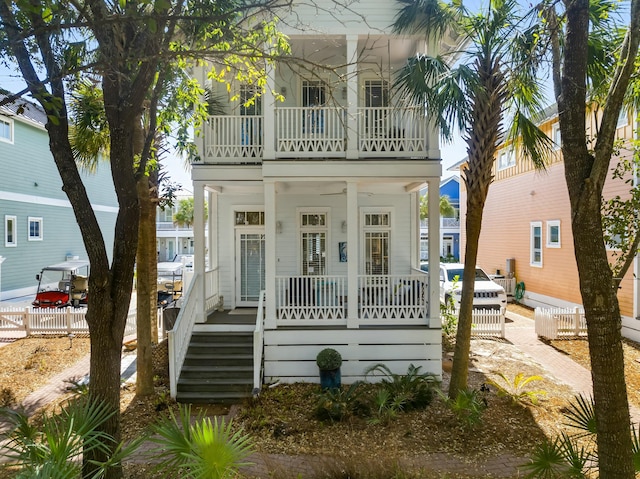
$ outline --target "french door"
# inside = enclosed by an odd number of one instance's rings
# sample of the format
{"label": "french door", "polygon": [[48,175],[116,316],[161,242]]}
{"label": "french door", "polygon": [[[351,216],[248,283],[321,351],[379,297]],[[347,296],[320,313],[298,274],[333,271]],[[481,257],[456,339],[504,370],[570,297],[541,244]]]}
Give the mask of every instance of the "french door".
{"label": "french door", "polygon": [[236,229],[236,296],[235,300],[236,306],[253,307],[258,305],[259,295],[260,291],[264,289],[265,285],[265,239],[264,230],[260,229],[243,229]]}

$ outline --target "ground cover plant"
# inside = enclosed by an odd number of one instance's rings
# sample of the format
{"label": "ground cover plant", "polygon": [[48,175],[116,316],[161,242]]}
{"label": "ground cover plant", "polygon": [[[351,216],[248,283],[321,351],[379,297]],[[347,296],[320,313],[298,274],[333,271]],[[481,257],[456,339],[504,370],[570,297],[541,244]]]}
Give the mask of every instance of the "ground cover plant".
{"label": "ground cover plant", "polygon": [[[264,469],[249,467],[241,468],[240,477],[300,478],[407,479],[419,478],[448,479],[468,479],[492,477],[485,467],[495,456],[517,465],[526,463],[537,446],[561,436],[566,421],[564,415],[575,393],[552,377],[535,362],[508,343],[494,340],[473,340],[470,375],[470,390],[488,402],[477,423],[466,423],[437,395],[426,408],[409,411],[399,410],[394,416],[376,420],[377,412],[367,409],[362,400],[347,400],[351,414],[339,420],[321,419],[315,414],[322,392],[317,384],[283,384],[265,388],[259,398],[233,407],[193,405],[193,413],[233,417],[235,432],[241,427],[250,437],[256,452],[245,461],[260,463]],[[157,364],[155,395],[149,398],[136,397],[133,384],[123,384],[121,409],[126,442],[148,432],[154,421],[171,410],[179,417],[180,412],[169,396],[164,366]],[[499,396],[497,388],[489,386],[489,391],[482,391],[491,380],[500,381],[501,373],[513,384],[518,374],[524,379],[539,375],[542,380],[530,381],[523,390],[544,390],[547,394],[539,398],[538,406],[527,400],[513,402],[510,396]],[[129,479],[159,478],[150,461],[138,456],[125,461],[125,477]],[[629,388],[640,379],[640,350],[635,343],[627,342],[624,347]],[[569,351],[570,356],[582,363],[588,354],[586,340],[552,342],[552,346]],[[311,466],[299,474],[281,466],[279,453]],[[10,356],[19,354],[0,346],[0,360],[12,364]],[[40,358],[55,367],[54,349],[46,346],[47,353]],[[375,397],[376,387],[363,383],[363,397]],[[0,479],[15,478],[15,471],[0,469]],[[531,310],[510,305],[510,310],[531,316]],[[31,355],[36,344],[25,341],[23,348]],[[13,370],[17,377],[25,371],[22,363]],[[351,386],[343,385],[338,394],[348,395]],[[441,387],[446,390],[449,375],[445,371]],[[21,340],[12,344],[14,348],[21,348]],[[640,403],[631,395],[633,405],[639,407]],[[33,423],[38,426],[40,419],[34,416]],[[51,371],[42,372],[44,376],[55,374]],[[156,355],[156,361],[163,357],[164,353]],[[514,466],[513,478],[519,477]],[[67,346],[69,338],[61,338]]]}

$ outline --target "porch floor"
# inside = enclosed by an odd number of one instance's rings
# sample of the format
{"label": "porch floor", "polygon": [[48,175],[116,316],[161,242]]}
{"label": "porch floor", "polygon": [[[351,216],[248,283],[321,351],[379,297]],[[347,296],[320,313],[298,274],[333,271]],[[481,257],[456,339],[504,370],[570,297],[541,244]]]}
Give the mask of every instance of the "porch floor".
{"label": "porch floor", "polygon": [[207,316],[207,320],[202,324],[211,325],[219,325],[223,324],[228,325],[251,325],[255,324],[257,311],[255,308],[237,308],[233,310],[214,311]]}

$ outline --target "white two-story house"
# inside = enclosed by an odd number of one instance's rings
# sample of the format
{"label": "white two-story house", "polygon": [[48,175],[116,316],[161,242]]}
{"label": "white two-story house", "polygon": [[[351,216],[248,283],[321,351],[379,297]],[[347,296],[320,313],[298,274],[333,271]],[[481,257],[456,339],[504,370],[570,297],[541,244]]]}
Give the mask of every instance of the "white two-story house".
{"label": "white two-story house", "polygon": [[[170,339],[173,396],[185,401],[216,400],[205,393],[214,384],[239,383],[241,376],[251,374],[253,388],[265,382],[319,381],[315,355],[326,346],[336,348],[343,356],[342,381],[348,383],[362,378],[367,366],[384,362],[393,372],[404,373],[410,364],[422,367],[422,371],[441,375],[441,339],[437,268],[432,269],[432,278],[420,270],[419,191],[428,185],[430,194],[429,230],[437,240],[429,244],[429,257],[439,258],[439,194],[441,162],[437,130],[428,122],[423,109],[408,106],[393,92],[394,73],[415,53],[455,47],[455,38],[433,40],[395,36],[390,29],[399,6],[388,0],[367,0],[339,10],[320,10],[294,2],[294,12],[283,12],[281,26],[290,39],[292,55],[309,61],[308,65],[282,64],[270,70],[266,92],[251,108],[230,101],[226,115],[211,116],[198,140],[201,161],[193,164],[195,276]],[[242,358],[228,359],[225,354],[242,334],[249,334],[253,345]],[[203,379],[206,368],[224,368],[231,369],[224,377]],[[239,93],[242,99],[253,93],[249,87],[237,84],[229,95]],[[281,94],[285,101],[276,101],[274,92]],[[241,324],[240,317],[247,317],[251,324]],[[229,391],[218,398],[233,398]],[[205,204],[208,212],[205,229]]]}

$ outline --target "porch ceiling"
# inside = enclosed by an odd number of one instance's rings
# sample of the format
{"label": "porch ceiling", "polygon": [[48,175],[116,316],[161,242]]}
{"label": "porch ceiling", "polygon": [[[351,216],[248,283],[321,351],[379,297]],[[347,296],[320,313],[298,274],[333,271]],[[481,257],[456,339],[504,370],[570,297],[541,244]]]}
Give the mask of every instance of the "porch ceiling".
{"label": "porch ceiling", "polygon": [[[346,196],[347,181],[315,181],[276,181],[276,193],[280,195],[295,195]],[[426,182],[413,182],[405,181],[392,183],[387,180],[386,182],[363,181],[357,183],[358,194],[367,195],[404,194],[414,191],[426,186]],[[263,194],[263,183],[216,182],[207,185],[208,189],[220,194]]]}

